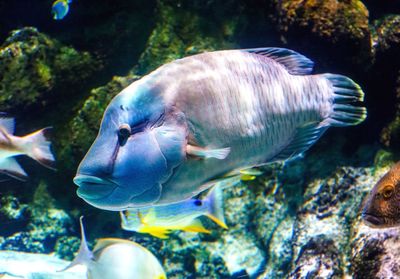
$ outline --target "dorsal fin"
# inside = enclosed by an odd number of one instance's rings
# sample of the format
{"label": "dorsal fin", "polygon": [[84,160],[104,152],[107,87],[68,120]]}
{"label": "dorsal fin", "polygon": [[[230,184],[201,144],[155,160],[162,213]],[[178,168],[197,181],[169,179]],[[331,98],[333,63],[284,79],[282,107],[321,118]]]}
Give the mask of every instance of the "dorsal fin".
{"label": "dorsal fin", "polygon": [[287,49],[283,48],[256,48],[252,49],[242,49],[244,51],[260,55],[265,56],[276,61],[281,64],[287,69],[290,74],[299,75],[304,75],[311,74],[314,65],[313,61],[302,55],[292,50]]}
{"label": "dorsal fin", "polygon": [[93,253],[89,250],[86,239],[85,234],[84,228],[82,220],[84,216],[81,216],[80,219],[81,239],[81,243],[77,254],[75,258],[68,266],[61,270],[58,271],[60,272],[65,271],[77,265],[84,265],[88,266],[88,265],[94,258]]}

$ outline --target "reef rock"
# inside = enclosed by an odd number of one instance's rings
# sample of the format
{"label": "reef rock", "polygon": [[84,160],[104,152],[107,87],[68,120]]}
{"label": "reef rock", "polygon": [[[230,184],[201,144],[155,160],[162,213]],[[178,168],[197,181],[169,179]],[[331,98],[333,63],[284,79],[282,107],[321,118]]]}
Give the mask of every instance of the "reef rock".
{"label": "reef rock", "polygon": [[54,102],[63,100],[66,95],[69,99],[76,94],[74,88],[78,87],[100,67],[88,52],[79,52],[71,47],[65,46],[32,27],[26,27],[19,30],[13,31],[0,48],[0,103],[2,111],[9,111],[21,113],[21,109],[42,107],[50,104]]}
{"label": "reef rock", "polygon": [[399,71],[399,76],[397,81],[396,98],[395,107],[396,105],[394,119],[384,128],[383,129],[381,133],[381,142],[386,146],[392,149],[395,153],[400,153],[400,73]]}
{"label": "reef rock", "polygon": [[[71,234],[72,230],[72,219],[66,212],[56,206],[56,202],[48,193],[46,184],[41,182],[34,193],[31,201],[27,203],[23,203],[11,194],[4,195],[2,199],[2,206],[0,213],[1,223],[5,225],[6,229],[3,233],[0,242],[0,248],[3,250],[14,250],[30,252],[45,253],[53,252],[58,239]],[[68,247],[63,248],[68,250]]]}
{"label": "reef rock", "polygon": [[238,16],[224,17],[223,10],[218,10],[219,14],[215,16],[214,11],[218,8],[216,3],[211,1],[207,4],[201,4],[202,9],[191,9],[194,4],[190,5],[190,1],[181,1],[184,3],[173,1],[157,1],[157,23],[148,40],[147,45],[139,60],[138,74],[143,74],[173,60],[192,54],[208,51],[233,48],[235,45],[232,39],[237,32],[241,22]]}
{"label": "reef rock", "polygon": [[318,50],[325,55],[330,52],[337,57],[342,57],[349,62],[365,62],[370,56],[370,33],[368,23],[369,12],[362,2],[358,0],[342,1],[344,0],[329,0],[325,1],[301,0],[274,0],[273,4],[275,8],[275,14],[272,16],[282,36],[283,41],[293,46],[298,45],[300,48]]}
{"label": "reef rock", "polygon": [[400,57],[400,15],[390,15],[382,18],[373,22],[372,27],[373,25],[373,34],[372,39],[375,50],[380,54],[385,53],[393,58]]}

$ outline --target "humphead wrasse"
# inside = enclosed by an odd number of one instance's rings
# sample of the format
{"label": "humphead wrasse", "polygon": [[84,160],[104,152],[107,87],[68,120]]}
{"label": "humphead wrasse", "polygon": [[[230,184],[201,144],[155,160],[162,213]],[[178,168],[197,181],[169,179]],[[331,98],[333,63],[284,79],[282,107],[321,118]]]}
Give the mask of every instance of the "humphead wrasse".
{"label": "humphead wrasse", "polygon": [[400,162],[398,162],[376,183],[366,200],[362,213],[362,220],[368,225],[372,227],[382,228],[387,227],[400,226]]}
{"label": "humphead wrasse", "polygon": [[164,65],[127,87],[112,100],[105,111],[98,135],[79,167],[74,182],[79,186],[77,194],[92,205],[102,209],[120,211],[126,209],[170,204],[186,200],[212,186],[212,181],[218,179],[231,172],[276,161],[290,159],[302,153],[315,143],[330,126],[340,127],[359,124],[366,118],[366,109],[358,104],[363,100],[364,94],[359,86],[347,77],[334,74],[312,74],[313,61],[291,50],[278,48],[261,48],[257,49],[216,51],[183,58]]}

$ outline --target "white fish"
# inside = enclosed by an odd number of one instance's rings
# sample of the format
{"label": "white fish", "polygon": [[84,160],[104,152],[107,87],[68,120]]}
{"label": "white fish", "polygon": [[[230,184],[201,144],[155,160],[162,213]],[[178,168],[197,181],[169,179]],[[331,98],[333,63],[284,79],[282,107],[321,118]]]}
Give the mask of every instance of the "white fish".
{"label": "white fish", "polygon": [[25,180],[27,176],[26,172],[21,167],[15,159],[14,156],[22,155],[26,155],[32,158],[47,167],[52,168],[55,160],[50,148],[51,142],[47,140],[46,135],[49,128],[42,129],[22,137],[14,136],[14,132],[15,122],[13,118],[5,117],[0,117],[0,172],[20,180]]}
{"label": "white fish", "polygon": [[134,242],[122,239],[110,238],[100,239],[91,252],[87,245],[84,229],[81,216],[80,220],[81,232],[81,244],[78,253],[73,262],[61,271],[64,271],[76,265],[85,265],[87,268],[87,279],[166,279],[165,273],[161,265],[155,256],[148,250],[142,246]]}

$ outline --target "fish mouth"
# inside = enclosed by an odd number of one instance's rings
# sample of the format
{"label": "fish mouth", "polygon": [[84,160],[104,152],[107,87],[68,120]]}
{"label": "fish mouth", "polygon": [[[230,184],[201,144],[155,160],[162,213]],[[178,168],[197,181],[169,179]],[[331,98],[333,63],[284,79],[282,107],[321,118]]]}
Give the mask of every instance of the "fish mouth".
{"label": "fish mouth", "polygon": [[366,213],[362,213],[362,218],[365,224],[371,227],[380,227],[384,226],[384,223],[383,218],[381,218],[372,214]]}
{"label": "fish mouth", "polygon": [[117,187],[118,185],[111,181],[106,179],[100,178],[95,176],[79,174],[73,180],[75,184],[79,187],[77,191],[78,196],[89,202],[105,198],[111,195]]}

